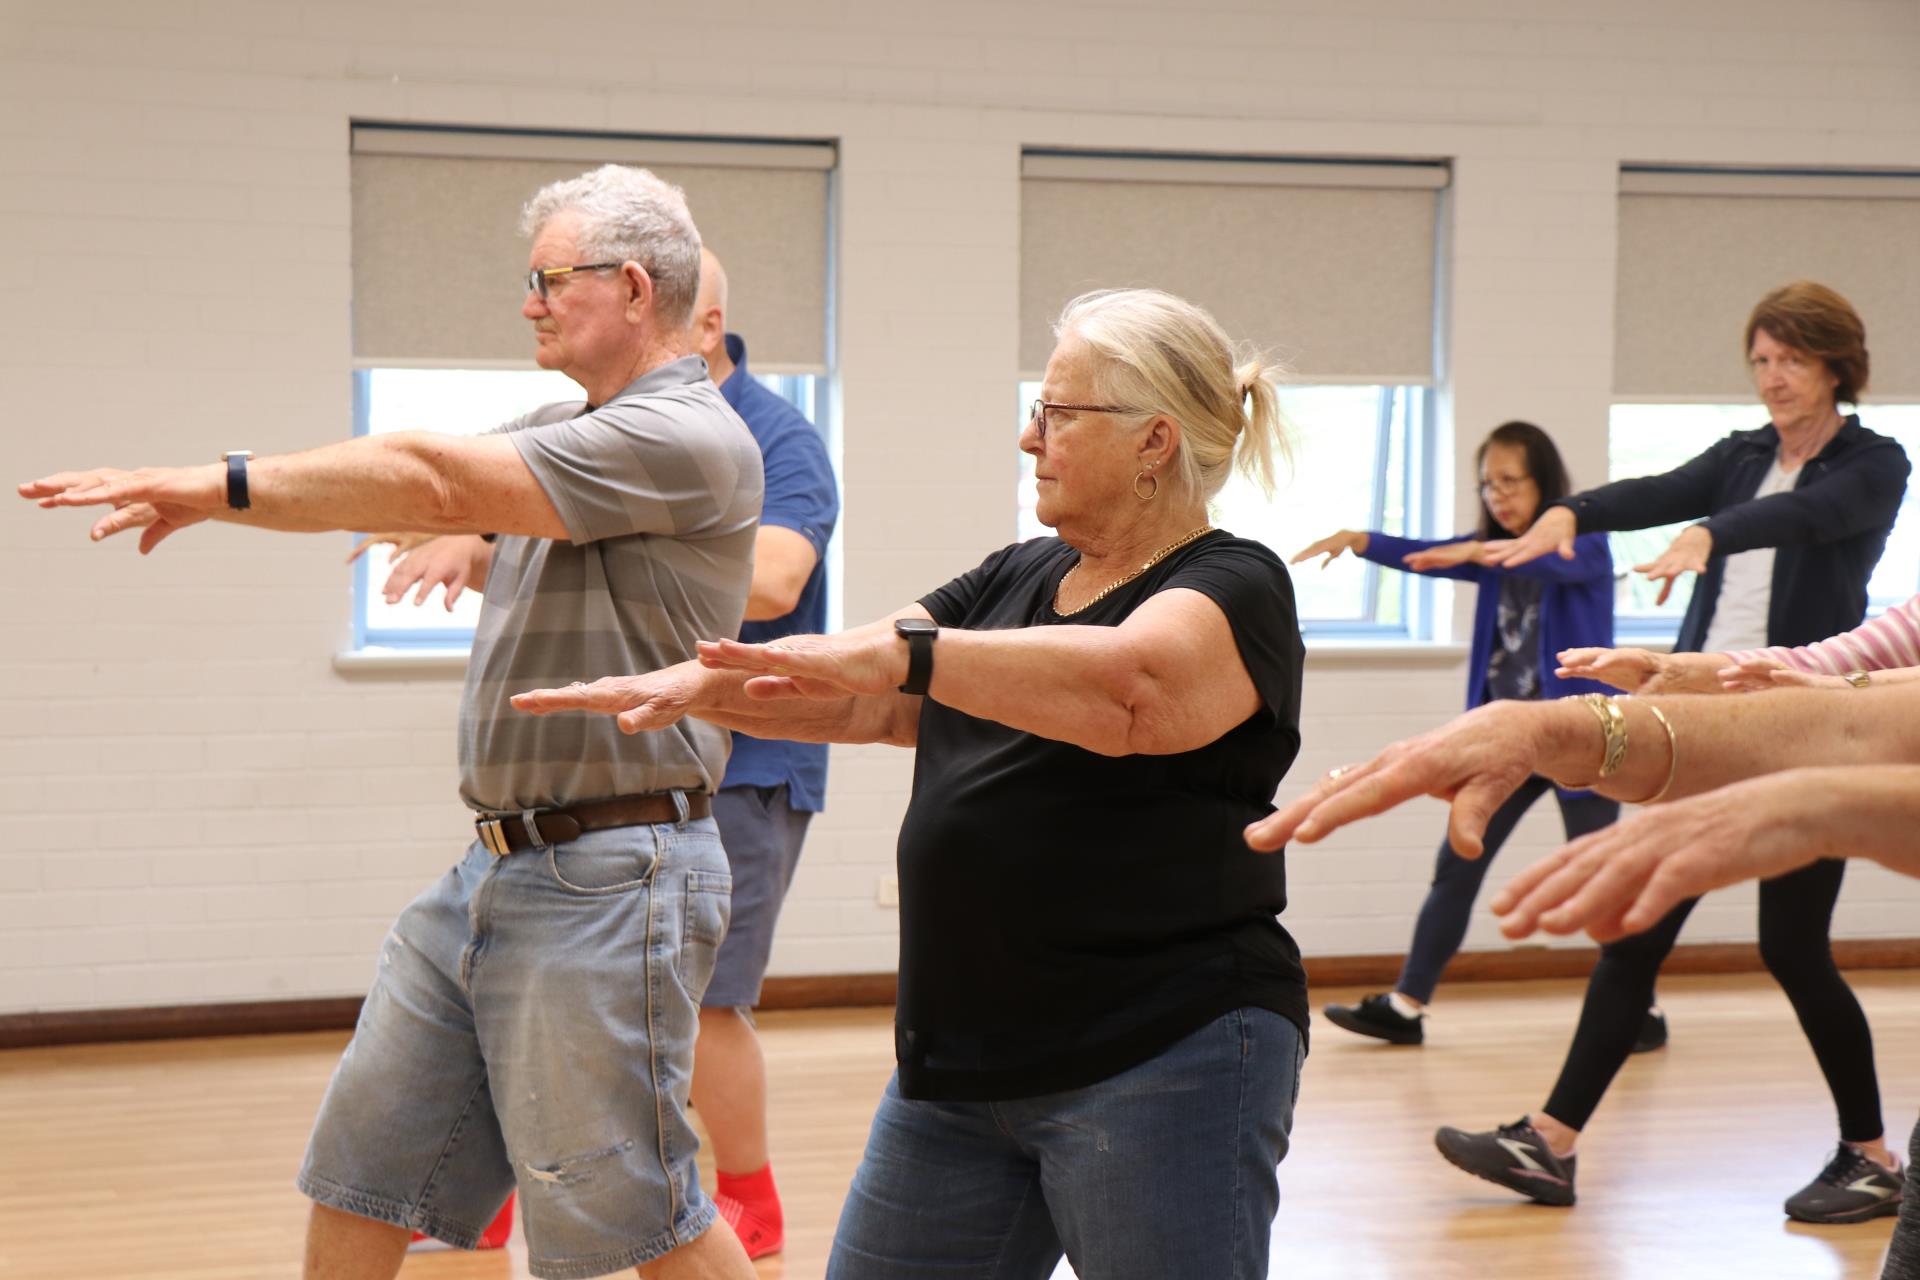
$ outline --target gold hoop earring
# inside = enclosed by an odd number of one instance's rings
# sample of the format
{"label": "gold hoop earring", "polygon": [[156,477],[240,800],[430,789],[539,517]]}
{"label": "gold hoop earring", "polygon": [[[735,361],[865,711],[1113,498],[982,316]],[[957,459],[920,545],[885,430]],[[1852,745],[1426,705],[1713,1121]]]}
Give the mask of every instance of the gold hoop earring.
{"label": "gold hoop earring", "polygon": [[[1146,470],[1137,474],[1133,483],[1133,491],[1136,497],[1144,502],[1151,501],[1157,496],[1158,488],[1158,480],[1151,470]],[[1150,481],[1152,486],[1146,493],[1141,492],[1141,483],[1143,479]]]}

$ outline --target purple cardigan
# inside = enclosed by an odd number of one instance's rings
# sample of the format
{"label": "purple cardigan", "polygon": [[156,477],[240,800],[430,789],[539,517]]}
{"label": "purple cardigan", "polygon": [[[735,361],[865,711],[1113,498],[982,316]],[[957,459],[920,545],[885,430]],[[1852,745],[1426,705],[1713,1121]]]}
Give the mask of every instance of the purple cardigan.
{"label": "purple cardigan", "polygon": [[[1556,677],[1557,652],[1573,647],[1613,647],[1613,567],[1607,537],[1597,533],[1577,536],[1574,560],[1563,560],[1554,552],[1511,570],[1468,563],[1451,568],[1422,571],[1429,575],[1479,583],[1469,663],[1467,706],[1470,711],[1487,700],[1487,674],[1496,632],[1500,578],[1508,573],[1542,580],[1539,670],[1542,699],[1592,692],[1613,693],[1612,687],[1592,681]],[[1365,560],[1411,573],[1401,558],[1412,552],[1472,539],[1472,533],[1435,541],[1406,539],[1371,531]]]}

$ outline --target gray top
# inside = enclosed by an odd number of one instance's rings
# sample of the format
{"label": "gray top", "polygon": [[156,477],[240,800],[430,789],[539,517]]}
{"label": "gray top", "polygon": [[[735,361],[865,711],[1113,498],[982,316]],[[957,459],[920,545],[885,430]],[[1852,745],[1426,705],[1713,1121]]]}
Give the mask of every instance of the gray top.
{"label": "gray top", "polygon": [[693,657],[695,640],[735,636],[745,611],[763,486],[762,462],[754,440],[693,355],[657,367],[590,412],[581,401],[549,405],[503,426],[569,530],[567,541],[504,535],[497,539],[469,664],[458,733],[462,799],[476,810],[511,811],[673,789],[714,792],[723,776],[730,743],[727,731],[690,718],[665,731],[627,736],[611,717],[595,714],[526,715],[508,705],[511,693],[605,676],[653,671]]}

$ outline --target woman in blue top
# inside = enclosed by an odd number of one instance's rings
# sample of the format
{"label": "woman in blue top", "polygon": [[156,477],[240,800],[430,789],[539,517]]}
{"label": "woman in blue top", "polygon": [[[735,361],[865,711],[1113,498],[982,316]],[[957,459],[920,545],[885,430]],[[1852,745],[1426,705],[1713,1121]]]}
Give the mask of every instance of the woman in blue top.
{"label": "woman in blue top", "polygon": [[[1511,571],[1482,564],[1483,543],[1524,534],[1540,511],[1570,492],[1566,467],[1548,434],[1533,424],[1516,421],[1495,428],[1477,450],[1482,508],[1478,531],[1470,538],[1430,542],[1393,537],[1379,532],[1343,530],[1308,547],[1292,563],[1324,555],[1323,567],[1347,551],[1382,565],[1479,583],[1469,668],[1467,709],[1498,699],[1542,699],[1604,689],[1595,682],[1556,676],[1556,654],[1584,638],[1613,636],[1613,569],[1605,534],[1579,536],[1573,559],[1543,558]],[[1532,804],[1554,786],[1536,775],[1509,799],[1488,823],[1483,857],[1464,859],[1443,838],[1431,887],[1418,918],[1409,952],[1393,992],[1366,996],[1357,1006],[1329,1005],[1326,1016],[1343,1029],[1399,1044],[1422,1043],[1424,1011],[1445,968],[1464,940],[1472,906],[1492,858]],[[1619,803],[1587,791],[1559,789],[1556,794],[1569,841],[1611,824],[1618,817]],[[1654,1048],[1665,1039],[1664,1021],[1652,1010],[1639,1047]]]}

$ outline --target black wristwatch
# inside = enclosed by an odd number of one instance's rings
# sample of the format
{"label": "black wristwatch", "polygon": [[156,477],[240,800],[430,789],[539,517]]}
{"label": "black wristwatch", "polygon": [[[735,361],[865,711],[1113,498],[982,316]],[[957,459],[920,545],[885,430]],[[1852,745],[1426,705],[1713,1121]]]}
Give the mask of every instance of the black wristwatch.
{"label": "black wristwatch", "polygon": [[246,464],[254,455],[248,450],[225,451],[223,458],[227,465],[226,496],[228,508],[235,510],[247,510],[250,505],[250,498]]}
{"label": "black wristwatch", "polygon": [[927,618],[900,618],[893,621],[896,634],[906,641],[909,647],[909,666],[906,680],[899,687],[900,692],[923,696],[929,689],[933,666],[934,642],[939,632],[939,626]]}

